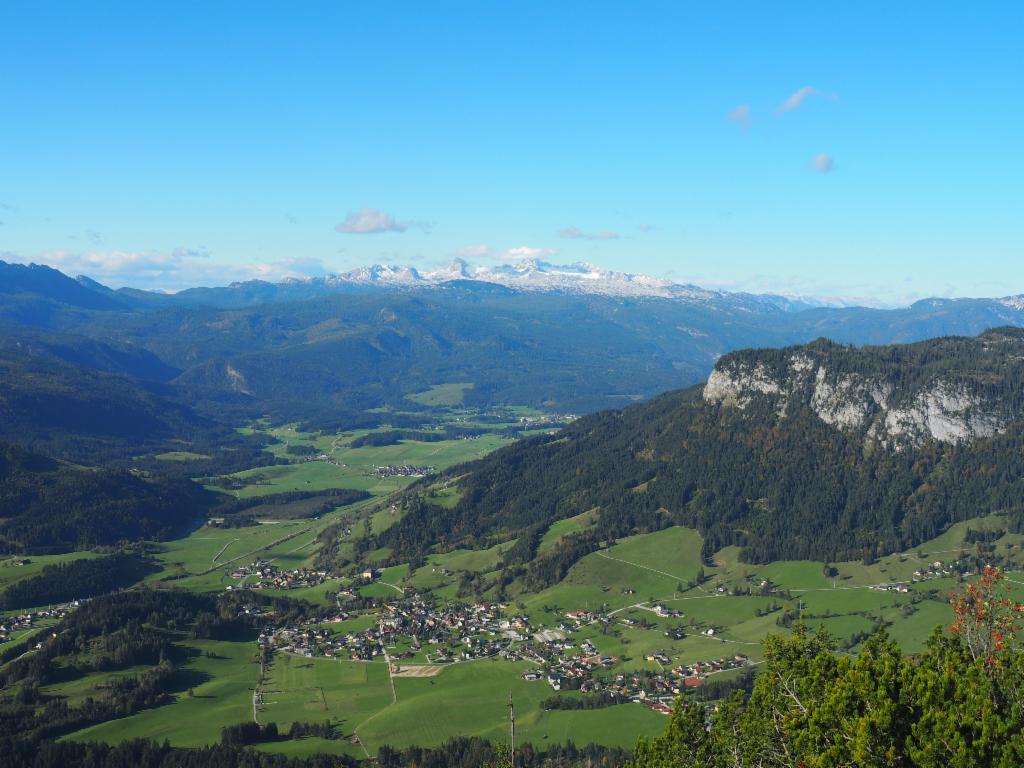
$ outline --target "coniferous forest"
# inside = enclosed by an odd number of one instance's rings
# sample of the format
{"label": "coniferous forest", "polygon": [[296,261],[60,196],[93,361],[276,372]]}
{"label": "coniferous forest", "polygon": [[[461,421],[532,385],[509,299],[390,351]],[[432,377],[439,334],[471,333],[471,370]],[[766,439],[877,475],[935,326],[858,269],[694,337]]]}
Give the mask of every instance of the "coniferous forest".
{"label": "coniferous forest", "polygon": [[[455,467],[449,473],[464,494],[456,506],[438,506],[414,487],[407,496],[408,515],[378,538],[402,557],[424,553],[439,542],[446,547],[485,547],[514,535],[518,541],[505,557],[507,566],[519,568],[535,586],[555,583],[577,559],[611,539],[679,524],[700,530],[707,555],[729,544],[740,544],[745,562],[764,563],[779,559],[866,560],[909,548],[937,535],[951,523],[995,512],[1009,515],[1016,530],[1024,523],[1024,369],[1020,364],[1024,333],[1010,329],[971,339],[939,339],[906,346],[853,349],[821,342],[794,350],[741,352],[722,360],[719,367],[755,362],[770,368],[797,352],[824,355],[834,376],[853,374],[912,393],[933,382],[966,382],[1007,415],[1007,427],[990,437],[964,442],[929,441],[903,448],[887,446],[866,427],[838,430],[794,397],[781,417],[778,397],[764,396],[742,408],[704,401],[701,387],[666,394],[638,406],[584,417],[560,433],[528,439],[495,453],[469,467]],[[594,530],[564,539],[557,550],[536,558],[536,533],[552,522],[593,509],[600,510]]]}

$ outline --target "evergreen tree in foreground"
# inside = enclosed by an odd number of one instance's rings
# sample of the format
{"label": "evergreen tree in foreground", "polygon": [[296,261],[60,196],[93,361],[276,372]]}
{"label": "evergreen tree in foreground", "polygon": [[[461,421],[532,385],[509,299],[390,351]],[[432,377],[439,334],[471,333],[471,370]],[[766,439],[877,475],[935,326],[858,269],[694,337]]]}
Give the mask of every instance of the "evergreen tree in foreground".
{"label": "evergreen tree in foreground", "polygon": [[884,631],[868,639],[857,656],[838,655],[828,634],[811,634],[801,625],[791,638],[772,636],[765,641],[765,668],[747,701],[741,691],[709,713],[703,705],[679,700],[663,736],[639,741],[630,768],[722,768],[916,766],[935,768],[1011,767],[1024,765],[1024,652],[1016,649],[1013,642],[1024,607],[1007,597],[1000,572],[987,568],[976,584],[950,600],[956,617],[948,632],[936,628],[920,657],[905,657]]}

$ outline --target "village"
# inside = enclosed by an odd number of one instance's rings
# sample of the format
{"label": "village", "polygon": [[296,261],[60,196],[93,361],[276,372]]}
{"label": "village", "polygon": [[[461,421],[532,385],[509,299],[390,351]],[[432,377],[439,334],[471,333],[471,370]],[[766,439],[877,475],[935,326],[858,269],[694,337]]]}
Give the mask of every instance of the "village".
{"label": "village", "polygon": [[423,477],[434,473],[436,467],[404,464],[402,465],[388,465],[375,467],[374,474],[379,477]]}
{"label": "village", "polygon": [[571,414],[547,413],[549,414],[541,414],[522,416],[518,417],[518,423],[523,426],[532,427],[555,426],[561,426],[572,423],[578,419],[577,415]]}
{"label": "village", "polygon": [[508,612],[508,606],[494,603],[435,605],[415,593],[367,609],[346,611],[342,591],[337,610],[322,614],[313,620],[265,624],[257,641],[262,649],[311,657],[319,656],[362,662],[383,661],[394,675],[408,670],[491,658],[527,662],[532,666],[521,675],[527,681],[549,685],[554,692],[571,691],[608,696],[609,703],[637,702],[668,715],[674,698],[698,686],[710,675],[747,666],[750,661],[744,653],[690,664],[673,663],[668,651],[654,651],[643,658],[658,668],[622,671],[619,657],[601,653],[591,638],[575,639],[573,634],[593,623],[612,621],[612,617],[572,611],[554,628],[533,627],[526,616]]}

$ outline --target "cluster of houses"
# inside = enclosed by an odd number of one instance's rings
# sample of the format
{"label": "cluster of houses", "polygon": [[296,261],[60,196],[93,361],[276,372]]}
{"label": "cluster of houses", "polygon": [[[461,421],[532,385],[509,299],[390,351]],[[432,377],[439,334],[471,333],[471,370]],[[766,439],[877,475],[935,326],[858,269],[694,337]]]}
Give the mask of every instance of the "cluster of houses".
{"label": "cluster of houses", "polygon": [[[287,570],[283,570],[266,561],[258,560],[249,565],[241,566],[235,569],[231,574],[232,578],[244,580],[244,587],[251,589],[271,589],[284,590],[319,586],[332,576],[327,571],[302,568]],[[235,589],[230,584],[228,590]]]}
{"label": "cluster of houses", "polygon": [[388,465],[375,467],[374,472],[377,477],[391,477],[395,476],[410,477],[422,477],[435,473],[435,466],[413,465],[403,464],[405,465]]}
{"label": "cluster of houses", "polygon": [[320,453],[322,454],[306,456],[301,459],[300,463],[315,462],[322,462],[334,465],[340,468],[344,468],[346,465],[334,458],[331,454],[325,453]]}
{"label": "cluster of houses", "polygon": [[586,692],[600,690],[600,683],[596,680],[595,675],[614,666],[618,661],[617,657],[601,654],[589,639],[578,644],[562,632],[548,631],[534,633],[535,642],[517,649],[516,654],[519,658],[539,663],[542,668],[527,671],[522,677],[528,681],[545,679],[553,690],[576,689]]}
{"label": "cluster of houses", "polygon": [[[646,660],[658,663],[659,671],[614,672],[620,659],[600,652],[592,640],[573,637],[574,632],[589,624],[611,618],[584,611],[568,612],[556,627],[533,627],[523,615],[506,615],[507,606],[492,603],[436,605],[409,590],[406,595],[356,615],[344,610],[344,604],[313,621],[270,623],[263,628],[258,643],[263,647],[309,657],[322,656],[370,662],[380,656],[389,660],[393,669],[406,660],[417,659],[420,664],[444,664],[483,658],[501,658],[530,662],[534,667],[522,675],[527,681],[545,681],[554,691],[577,690],[587,693],[604,693],[619,700],[640,702],[658,711],[669,712],[674,698],[712,674],[745,666],[750,661],[743,655],[675,666],[667,651],[647,653]],[[338,625],[359,617],[361,628],[347,630]]]}
{"label": "cluster of houses", "polygon": [[288,624],[265,627],[259,638],[260,645],[306,656],[328,656],[366,661],[385,654],[384,648],[403,648],[389,654],[392,659],[411,659],[421,652],[427,663],[440,664],[493,656],[508,656],[511,643],[525,638],[531,629],[525,617],[503,618],[500,606],[489,604],[432,606],[417,595],[411,595],[383,605],[377,612],[373,624],[365,629],[343,633],[323,625],[341,623],[353,617],[341,609],[311,626]]}
{"label": "cluster of houses", "polygon": [[886,591],[902,593],[909,593],[909,584],[904,581],[897,581],[895,582],[885,582],[877,584],[871,586],[871,589],[879,591]]}
{"label": "cluster of houses", "polygon": [[[561,637],[553,637],[558,631],[548,630],[535,633],[534,639],[542,642],[517,649],[519,657],[537,662],[539,666],[524,673],[523,678],[528,681],[546,681],[554,690],[577,689],[585,693],[604,693],[619,700],[640,702],[666,714],[670,713],[672,701],[686,689],[698,686],[709,675],[746,666],[750,662],[745,654],[688,664],[672,666],[672,661],[666,651],[656,651],[646,655],[644,660],[658,663],[661,672],[641,671],[611,675],[610,671],[619,661],[617,657],[601,654],[589,639],[578,644],[562,630]],[[567,616],[577,622],[593,615],[573,611]]]}
{"label": "cluster of houses", "polygon": [[553,414],[542,414],[526,416],[520,416],[517,421],[520,425],[533,427],[549,425],[559,425],[571,423],[579,417],[573,414]]}
{"label": "cluster of houses", "polygon": [[0,617],[0,644],[11,641],[17,633],[28,631],[38,626],[41,621],[50,620],[58,620],[63,618],[80,605],[80,601],[76,601],[36,611],[29,611],[14,615]]}
{"label": "cluster of houses", "polygon": [[969,569],[974,562],[972,558],[964,558],[962,562],[959,558],[956,562],[950,563],[945,563],[941,560],[936,560],[913,572],[913,581],[920,581],[951,576],[959,573],[965,576],[971,575]]}

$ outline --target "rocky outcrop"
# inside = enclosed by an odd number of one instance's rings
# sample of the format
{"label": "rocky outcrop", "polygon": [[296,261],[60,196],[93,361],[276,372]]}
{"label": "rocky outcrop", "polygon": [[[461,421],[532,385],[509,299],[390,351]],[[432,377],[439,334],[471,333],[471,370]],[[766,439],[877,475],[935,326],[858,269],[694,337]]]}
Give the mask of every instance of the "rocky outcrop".
{"label": "rocky outcrop", "polygon": [[1007,345],[1018,346],[1021,341],[1018,337],[1006,338],[994,332],[977,340],[984,371],[977,371],[967,359],[959,370],[954,362],[935,372],[913,358],[890,361],[864,351],[825,342],[779,351],[751,352],[728,356],[719,361],[709,377],[703,391],[704,401],[745,410],[755,403],[767,402],[782,419],[802,409],[808,409],[824,422],[846,432],[862,433],[865,439],[895,450],[918,446],[929,440],[956,443],[992,436],[1005,430],[1010,421],[1022,415],[1014,411],[1021,398],[1004,399],[993,396],[989,368],[1014,357]]}

